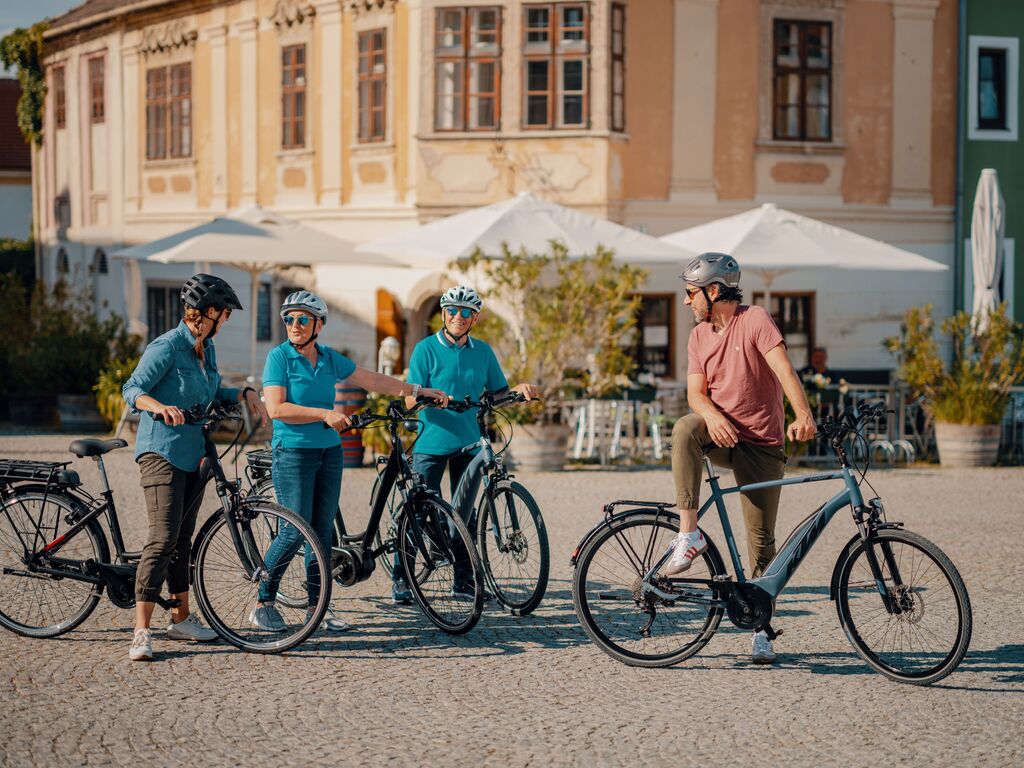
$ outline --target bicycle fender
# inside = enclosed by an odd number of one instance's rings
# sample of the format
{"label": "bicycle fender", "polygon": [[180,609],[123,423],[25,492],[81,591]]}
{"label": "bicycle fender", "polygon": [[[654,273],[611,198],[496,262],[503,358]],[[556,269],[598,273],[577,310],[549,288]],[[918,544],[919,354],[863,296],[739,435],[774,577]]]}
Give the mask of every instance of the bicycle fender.
{"label": "bicycle fender", "polygon": [[678,522],[678,514],[664,509],[638,507],[621,511],[601,520],[590,529],[581,539],[570,557],[570,566],[575,567],[579,554],[589,542],[594,537],[604,528],[612,523],[632,515],[643,512],[658,514],[663,514],[669,519],[674,519]]}
{"label": "bicycle fender", "polygon": [[[830,584],[829,596],[831,601],[837,600],[838,587],[842,569],[847,560],[852,556],[854,551],[862,541],[861,534],[857,533],[847,543],[842,550],[835,564]],[[902,523],[882,523],[877,526],[877,530],[898,529],[902,527]]]}

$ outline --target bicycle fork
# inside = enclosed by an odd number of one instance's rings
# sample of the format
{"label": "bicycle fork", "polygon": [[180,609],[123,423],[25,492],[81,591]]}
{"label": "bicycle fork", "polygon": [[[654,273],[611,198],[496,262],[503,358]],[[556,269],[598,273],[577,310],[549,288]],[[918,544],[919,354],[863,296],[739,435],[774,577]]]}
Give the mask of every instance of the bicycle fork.
{"label": "bicycle fork", "polygon": [[[893,599],[893,595],[886,586],[884,574],[877,550],[881,550],[883,560],[893,582],[893,588],[897,590],[902,582],[900,574],[891,546],[877,537],[877,532],[882,525],[878,522],[883,511],[880,500],[876,498],[871,500],[867,506],[858,506],[854,512],[854,519],[861,533],[865,557],[877,590],[888,613],[896,615],[903,613],[898,601]],[[890,527],[898,527],[897,523]]]}

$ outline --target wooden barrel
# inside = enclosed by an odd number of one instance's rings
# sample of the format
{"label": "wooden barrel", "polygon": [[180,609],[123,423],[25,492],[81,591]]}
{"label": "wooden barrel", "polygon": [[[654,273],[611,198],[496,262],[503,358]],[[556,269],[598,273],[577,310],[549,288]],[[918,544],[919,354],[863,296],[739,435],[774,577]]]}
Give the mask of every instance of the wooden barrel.
{"label": "wooden barrel", "polygon": [[937,422],[935,426],[937,446],[941,465],[949,467],[971,467],[992,466],[997,461],[1001,432],[1001,425],[960,425],[941,422]]}
{"label": "wooden barrel", "polygon": [[[336,383],[335,410],[347,415],[351,415],[363,409],[366,403],[366,393],[363,389],[349,385],[346,379]],[[360,431],[346,432],[340,437],[343,451],[343,467],[362,467],[364,450]]]}

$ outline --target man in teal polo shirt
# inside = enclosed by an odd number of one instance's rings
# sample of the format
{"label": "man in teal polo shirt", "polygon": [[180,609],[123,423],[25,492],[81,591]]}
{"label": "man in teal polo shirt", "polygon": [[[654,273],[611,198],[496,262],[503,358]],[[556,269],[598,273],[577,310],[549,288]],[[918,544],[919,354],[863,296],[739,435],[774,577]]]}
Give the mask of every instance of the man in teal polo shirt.
{"label": "man in teal polo shirt", "polygon": [[[408,378],[410,384],[442,390],[454,399],[478,398],[485,392],[499,392],[509,387],[491,346],[470,336],[484,304],[475,289],[465,286],[455,286],[441,297],[443,328],[439,332],[420,341],[414,349],[410,359]],[[452,494],[474,454],[463,451],[481,438],[473,411],[460,413],[432,408],[421,411],[422,433],[414,445],[413,469],[423,476],[428,487],[440,493],[442,476],[447,467]],[[411,602],[411,594],[396,568],[396,579],[393,589],[394,603]],[[537,396],[535,385],[524,383],[512,388],[530,400]],[[454,590],[472,590],[456,572]]]}

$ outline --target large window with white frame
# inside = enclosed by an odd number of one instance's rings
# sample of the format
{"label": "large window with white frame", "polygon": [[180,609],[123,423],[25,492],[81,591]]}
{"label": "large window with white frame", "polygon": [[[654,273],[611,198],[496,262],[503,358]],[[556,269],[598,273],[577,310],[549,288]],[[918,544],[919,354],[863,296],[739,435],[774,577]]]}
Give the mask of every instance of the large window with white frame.
{"label": "large window with white frame", "polygon": [[156,67],[146,71],[146,160],[158,160],[170,158],[189,158],[192,154],[191,71],[191,63],[184,63],[163,67]]}
{"label": "large window with white frame", "polygon": [[1017,141],[1018,134],[1019,37],[970,36],[968,48],[968,140]]}
{"label": "large window with white frame", "polygon": [[386,29],[377,29],[358,33],[358,138],[360,142],[384,142],[386,137],[387,58]]}
{"label": "large window with white frame", "polygon": [[529,3],[523,8],[523,124],[526,129],[585,128],[589,122],[590,37],[589,26],[589,5],[581,3]]}
{"label": "large window with white frame", "polygon": [[300,149],[305,147],[306,141],[306,46],[301,44],[282,47],[282,149]]}
{"label": "large window with white frame", "polygon": [[435,129],[439,131],[480,130],[498,130],[500,126],[500,106],[501,8],[494,6],[462,8],[438,8],[435,19]]}

